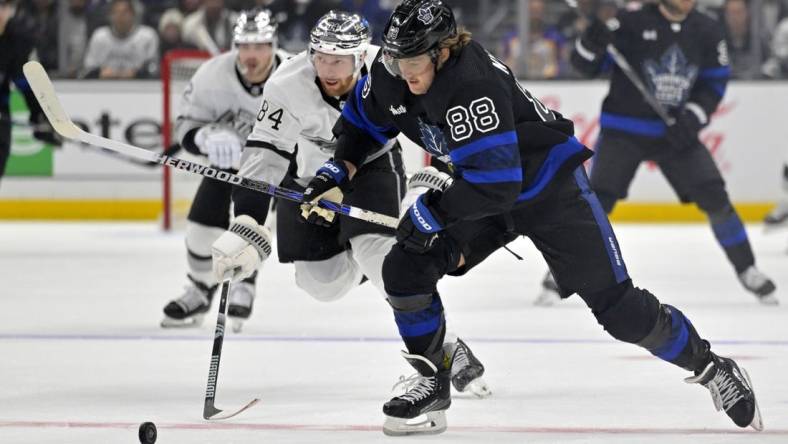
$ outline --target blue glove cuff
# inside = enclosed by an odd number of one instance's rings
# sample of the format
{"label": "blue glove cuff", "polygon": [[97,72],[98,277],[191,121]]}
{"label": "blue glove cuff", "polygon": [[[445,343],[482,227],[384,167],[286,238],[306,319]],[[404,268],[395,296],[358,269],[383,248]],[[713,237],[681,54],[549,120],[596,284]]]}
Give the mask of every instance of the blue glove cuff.
{"label": "blue glove cuff", "polygon": [[327,160],[315,174],[318,175],[325,173],[332,177],[333,180],[338,184],[342,184],[348,176],[348,171],[342,162],[335,162],[332,160]]}
{"label": "blue glove cuff", "polygon": [[420,231],[424,233],[435,233],[444,229],[432,213],[424,202],[424,195],[420,195],[417,199],[415,203],[411,206],[408,212],[415,227]]}

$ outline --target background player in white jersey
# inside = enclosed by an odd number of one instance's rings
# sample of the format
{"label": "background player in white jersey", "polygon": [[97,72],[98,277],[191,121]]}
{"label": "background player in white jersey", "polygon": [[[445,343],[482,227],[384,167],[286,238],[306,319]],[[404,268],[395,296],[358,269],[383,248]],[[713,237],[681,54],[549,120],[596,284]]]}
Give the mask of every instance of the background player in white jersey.
{"label": "background player in white jersey", "polygon": [[[284,63],[267,83],[260,113],[245,146],[240,175],[300,190],[317,175],[333,174],[330,161],[336,145],[332,130],[344,107],[344,102],[360,77],[366,75],[378,48],[369,46],[370,34],[368,22],[359,15],[332,10],[320,19],[311,32],[309,50],[301,53]],[[301,210],[298,203],[279,201],[277,205],[277,250],[280,262],[294,262],[297,285],[319,301],[335,301],[367,279],[385,295],[382,276],[383,259],[395,242],[393,229],[350,218],[337,219],[331,212]],[[213,245],[214,270],[217,277],[232,271],[236,280],[252,275],[270,251],[270,234],[264,225],[268,212],[270,197],[237,187],[233,192],[236,217],[228,230]],[[321,197],[397,217],[405,186],[405,180],[400,147],[396,139],[381,140],[381,146],[361,165],[354,182],[358,186]],[[463,391],[467,389],[478,396],[490,394],[481,378],[484,368],[462,341],[453,336],[444,346],[453,361],[453,380],[456,389]],[[292,158],[298,170],[288,173]]]}
{"label": "background player in white jersey", "polygon": [[[274,71],[287,58],[287,54],[277,50],[277,24],[269,10],[258,9],[241,13],[234,29],[234,49],[209,60],[198,69],[184,93],[181,109],[175,127],[177,139],[185,149],[195,154],[206,155],[212,166],[235,172],[239,165],[244,141],[250,133],[260,106],[264,85]],[[161,322],[163,327],[198,325],[209,306],[218,283],[211,270],[211,245],[229,226],[232,186],[226,183],[205,178],[199,186],[188,215],[185,240],[188,259],[188,282],[184,294],[168,303],[164,308],[165,319]],[[255,292],[255,275],[251,275],[242,283],[235,285],[229,296],[228,315],[235,318],[234,329],[240,330],[240,320],[248,318],[252,309]]]}
{"label": "background player in white jersey", "polygon": [[788,227],[788,153],[786,153],[787,156],[783,165],[782,174],[782,192],[776,207],[765,217],[764,222],[765,226],[769,230]]}

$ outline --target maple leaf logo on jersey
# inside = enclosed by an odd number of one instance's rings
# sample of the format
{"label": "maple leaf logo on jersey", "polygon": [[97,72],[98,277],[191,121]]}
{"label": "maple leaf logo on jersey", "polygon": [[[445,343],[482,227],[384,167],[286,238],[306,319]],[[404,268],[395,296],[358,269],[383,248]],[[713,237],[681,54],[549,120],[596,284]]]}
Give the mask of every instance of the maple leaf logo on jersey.
{"label": "maple leaf logo on jersey", "polygon": [[418,121],[420,132],[420,137],[424,149],[443,162],[450,162],[448,144],[444,134],[436,125],[432,125],[425,123],[419,116]]}
{"label": "maple leaf logo on jersey", "polygon": [[418,12],[420,14],[416,17],[425,25],[429,25],[433,23],[435,19],[435,17],[430,8],[426,7],[421,7]]}
{"label": "maple leaf logo on jersey", "polygon": [[678,45],[674,44],[666,50],[658,62],[648,59],[644,63],[644,71],[651,90],[658,101],[665,106],[675,107],[679,106],[685,102],[694,84],[698,74],[698,66],[689,63],[685,55]]}

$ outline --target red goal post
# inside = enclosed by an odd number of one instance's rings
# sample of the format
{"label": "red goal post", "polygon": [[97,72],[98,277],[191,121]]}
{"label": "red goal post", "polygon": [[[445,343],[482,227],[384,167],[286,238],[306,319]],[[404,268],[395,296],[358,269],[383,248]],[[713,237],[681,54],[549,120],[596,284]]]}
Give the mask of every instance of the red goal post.
{"label": "red goal post", "polygon": [[[211,57],[209,52],[197,50],[177,49],[166,52],[162,59],[160,68],[162,87],[162,141],[165,151],[175,143],[173,132],[174,123],[178,113],[177,107],[184,88],[201,64]],[[179,203],[175,192],[174,179],[169,167],[164,166],[163,171],[163,207],[162,228],[169,231],[180,217],[185,218],[185,212],[188,208],[179,208],[184,206],[188,207],[188,203]],[[183,155],[183,151],[177,155]]]}

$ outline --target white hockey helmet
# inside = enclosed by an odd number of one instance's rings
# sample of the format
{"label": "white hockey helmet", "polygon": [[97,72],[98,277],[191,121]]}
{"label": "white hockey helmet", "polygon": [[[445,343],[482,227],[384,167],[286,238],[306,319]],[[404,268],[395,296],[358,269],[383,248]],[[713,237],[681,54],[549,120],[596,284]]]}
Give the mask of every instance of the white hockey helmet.
{"label": "white hockey helmet", "polygon": [[235,45],[247,43],[270,43],[275,46],[277,42],[277,32],[278,24],[270,10],[264,9],[255,9],[241,12],[236,20],[236,24],[233,30],[233,42]]}
{"label": "white hockey helmet", "polygon": [[354,68],[356,72],[364,65],[364,57],[371,40],[371,35],[368,21],[358,14],[332,10],[318,20],[317,24],[312,29],[310,33],[309,58],[312,62],[316,52],[339,55],[354,55]]}

